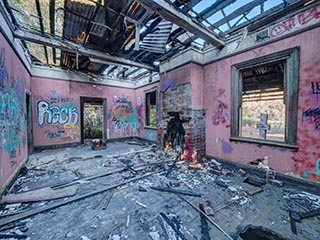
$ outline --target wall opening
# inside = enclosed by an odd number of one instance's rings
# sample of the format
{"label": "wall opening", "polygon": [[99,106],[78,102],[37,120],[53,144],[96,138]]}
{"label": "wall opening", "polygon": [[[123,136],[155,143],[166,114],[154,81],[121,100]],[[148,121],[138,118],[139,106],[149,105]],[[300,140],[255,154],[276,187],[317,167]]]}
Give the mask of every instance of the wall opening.
{"label": "wall opening", "polygon": [[86,140],[95,139],[105,139],[106,137],[105,119],[106,105],[106,99],[81,97],[81,139],[83,144]]}
{"label": "wall opening", "polygon": [[32,104],[31,93],[27,92],[26,93],[25,97],[26,111],[26,115],[27,133],[27,139],[28,149],[28,153],[33,153],[34,144],[33,141],[33,131],[32,114]]}
{"label": "wall opening", "polygon": [[289,49],[236,64],[232,66],[232,86],[231,125],[231,140],[236,140],[254,142],[266,144],[286,144],[289,146],[295,146],[297,133],[298,91],[299,67],[299,48]]}
{"label": "wall opening", "polygon": [[242,102],[240,110],[240,136],[254,138],[280,141],[285,142],[285,117],[286,115],[285,110],[286,108],[284,98],[284,62],[280,62],[267,65],[259,66],[247,69],[241,71],[242,87],[242,95],[241,93]]}
{"label": "wall opening", "polygon": [[152,127],[156,127],[157,125],[157,90],[155,90],[151,92],[147,92],[145,96],[146,102],[145,107],[146,105],[146,117],[145,122],[146,126]]}

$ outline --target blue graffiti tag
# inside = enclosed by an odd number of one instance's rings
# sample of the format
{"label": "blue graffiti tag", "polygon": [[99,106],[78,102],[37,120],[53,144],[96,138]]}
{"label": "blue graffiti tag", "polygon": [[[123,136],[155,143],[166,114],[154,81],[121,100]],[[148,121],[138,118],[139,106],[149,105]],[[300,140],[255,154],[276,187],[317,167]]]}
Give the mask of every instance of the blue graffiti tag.
{"label": "blue graffiti tag", "polygon": [[310,174],[320,176],[320,158],[319,158],[316,163],[316,171],[306,171],[302,173],[302,177],[308,179]]}
{"label": "blue graffiti tag", "polygon": [[312,118],[313,122],[314,120],[315,129],[319,129],[320,127],[320,108],[316,107],[318,108],[310,108],[303,112],[302,115],[302,119],[308,118]]}

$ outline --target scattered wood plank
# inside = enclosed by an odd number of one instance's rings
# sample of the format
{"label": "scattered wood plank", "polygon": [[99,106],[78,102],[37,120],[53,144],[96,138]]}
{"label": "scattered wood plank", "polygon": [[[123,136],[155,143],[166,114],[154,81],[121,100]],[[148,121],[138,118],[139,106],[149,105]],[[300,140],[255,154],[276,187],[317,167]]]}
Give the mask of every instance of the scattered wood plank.
{"label": "scattered wood plank", "polygon": [[68,200],[61,202],[54,203],[50,205],[31,210],[8,218],[3,220],[0,220],[0,226],[3,226],[10,223],[23,219],[27,218],[34,215],[54,209],[83,199],[108,191],[113,189],[127,184],[131,182],[137,181],[144,178],[148,177],[152,175],[160,172],[164,170],[158,170],[160,171],[156,171],[140,176],[136,177],[120,183],[112,185],[102,189],[91,192],[88,193],[80,196],[76,196],[68,199]]}
{"label": "scattered wood plank", "polygon": [[[201,240],[210,240],[209,227],[207,221],[207,220],[204,215],[200,212],[201,228],[202,237]],[[199,205],[199,209],[203,212],[204,212],[203,204],[200,203]]]}
{"label": "scattered wood plank", "polygon": [[103,210],[105,210],[108,206],[114,193],[115,189],[112,189],[109,194],[107,198],[102,207]]}
{"label": "scattered wood plank", "polygon": [[170,219],[166,214],[162,213],[160,213],[161,217],[164,219],[167,224],[171,226],[171,227],[182,240],[186,240],[185,236],[183,234],[178,228]]}
{"label": "scattered wood plank", "polygon": [[34,202],[46,200],[51,200],[56,199],[73,196],[77,193],[78,187],[76,186],[71,186],[61,189],[59,189],[55,190],[49,187],[47,187],[40,189],[32,191],[24,192],[16,194],[10,194],[5,196],[0,200],[1,204],[12,203],[19,203]]}
{"label": "scattered wood plank", "polygon": [[100,174],[87,177],[83,178],[79,178],[72,181],[58,184],[51,186],[51,188],[55,189],[62,188],[80,183],[80,182],[93,180],[99,178],[100,178],[124,171],[125,171],[128,169],[124,167],[116,170],[105,173]]}
{"label": "scattered wood plank", "polygon": [[0,239],[13,239],[11,238],[18,239],[26,239],[27,237],[27,235],[21,235],[12,233],[10,234],[0,234]]}
{"label": "scattered wood plank", "polygon": [[233,238],[227,233],[216,223],[204,212],[200,210],[200,209],[185,198],[178,194],[176,194],[177,196],[188,204],[197,211],[203,214],[204,217],[212,224],[221,232],[230,240],[233,240]]}
{"label": "scattered wood plank", "polygon": [[151,189],[159,191],[169,192],[179,194],[192,196],[197,197],[201,197],[202,195],[200,194],[185,190],[174,189],[167,187],[159,187],[153,186],[149,188],[151,188]]}

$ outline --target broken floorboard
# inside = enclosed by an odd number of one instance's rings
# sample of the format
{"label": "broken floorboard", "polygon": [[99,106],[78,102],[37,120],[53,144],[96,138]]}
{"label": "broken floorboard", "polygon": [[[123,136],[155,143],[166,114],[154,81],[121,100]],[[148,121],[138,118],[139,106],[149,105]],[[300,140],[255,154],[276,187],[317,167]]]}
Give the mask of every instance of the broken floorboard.
{"label": "broken floorboard", "polygon": [[32,191],[24,192],[16,194],[10,194],[5,196],[0,200],[1,204],[19,203],[32,202],[40,201],[57,199],[67,197],[73,196],[77,193],[78,187],[74,186],[70,186],[70,187],[63,188],[55,190],[49,187],[44,188]]}
{"label": "broken floorboard", "polygon": [[115,184],[113,185],[100,190],[94,191],[80,196],[76,196],[65,201],[56,203],[53,204],[48,206],[22,213],[9,218],[8,219],[0,220],[0,226],[3,226],[10,223],[14,222],[18,220],[24,219],[34,215],[63,206],[64,205],[75,202],[81,200],[85,198],[91,197],[98,194],[105,192],[132,182],[148,177],[156,173],[158,173],[162,171],[162,170],[158,171],[157,171],[146,174],[142,176],[136,177],[134,178],[121,183]]}
{"label": "broken floorboard", "polygon": [[[163,192],[149,191],[139,192],[139,185],[148,190],[150,186],[165,186],[171,181],[178,181],[181,189],[187,189],[193,192],[203,194],[202,198],[186,198],[196,206],[206,200],[210,201],[213,208],[223,206],[228,202],[238,198],[239,200],[215,213],[211,218],[215,222],[235,240],[240,240],[239,235],[248,225],[263,226],[283,236],[283,239],[297,240],[304,239],[317,239],[320,234],[319,221],[316,217],[306,219],[297,224],[297,236],[291,233],[288,218],[289,203],[295,202],[294,208],[302,204],[306,209],[299,209],[303,213],[316,208],[318,196],[311,196],[296,189],[288,189],[286,185],[280,188],[265,184],[263,192],[250,196],[246,192],[242,185],[253,187],[236,177],[237,173],[228,176],[212,174],[207,167],[197,170],[188,170],[188,163],[180,163],[170,174],[170,178],[166,178],[165,172],[127,184],[117,188],[106,210],[101,211],[101,199],[103,194],[93,196],[32,216],[19,222],[25,223],[27,230],[24,234],[33,240],[41,240],[47,238],[50,232],[49,239],[85,239],[89,240],[116,239],[148,239],[167,240],[166,234],[174,231],[167,225],[164,230],[158,218],[161,211],[171,218],[175,223],[179,222],[179,229],[187,239],[201,240],[200,214],[192,209],[188,204],[184,204],[176,195]],[[30,156],[30,161],[50,159],[54,156],[61,162],[65,158],[74,157],[74,160],[45,167],[51,171],[30,171],[25,177],[19,177],[15,188],[12,192],[18,192],[27,188],[32,190],[34,186],[45,186],[52,185],[54,180],[64,181],[73,179],[75,169],[82,176],[88,176],[97,175],[103,172],[110,171],[110,167],[120,167],[112,156],[126,152],[130,152],[127,158],[131,160],[135,167],[141,164],[148,164],[156,161],[169,159],[168,155],[160,151],[155,151],[134,154],[141,150],[141,146],[131,145],[122,142],[110,143],[107,148],[100,151],[102,158],[92,158],[88,161],[80,161],[79,156],[88,158],[96,153],[88,147],[71,148],[63,150],[44,151]],[[98,178],[85,184],[79,184],[79,195],[102,189],[112,185],[116,182],[122,182],[132,178],[133,174],[129,171],[124,171],[119,174],[110,175],[104,178]],[[48,206],[62,200],[51,200],[53,201],[28,204],[22,204],[16,207],[0,208],[0,214],[37,208],[43,205]],[[223,240],[228,238],[219,231],[207,220],[210,227],[209,234],[214,239]],[[217,177],[234,189],[233,191],[215,184]],[[131,223],[125,225],[129,215]],[[143,203],[147,208],[140,206],[136,202]],[[10,234],[8,229],[4,234]],[[172,162],[176,158],[170,158]],[[17,228],[23,230],[23,226]],[[164,166],[168,169],[168,165]]]}

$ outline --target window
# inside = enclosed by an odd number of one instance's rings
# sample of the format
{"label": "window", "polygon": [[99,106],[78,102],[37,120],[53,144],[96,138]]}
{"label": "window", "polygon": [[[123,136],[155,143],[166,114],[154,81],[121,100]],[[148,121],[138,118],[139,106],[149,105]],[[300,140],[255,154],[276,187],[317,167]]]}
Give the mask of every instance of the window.
{"label": "window", "polygon": [[232,66],[232,101],[231,136],[231,140],[236,140],[278,145],[283,145],[295,147],[296,143],[298,91],[299,57],[299,48],[294,48],[238,64]]}
{"label": "window", "polygon": [[155,127],[157,126],[157,106],[156,108],[157,91],[155,90],[151,92],[147,92],[145,96],[146,102],[145,107],[146,105],[146,122],[145,120],[146,126]]}

